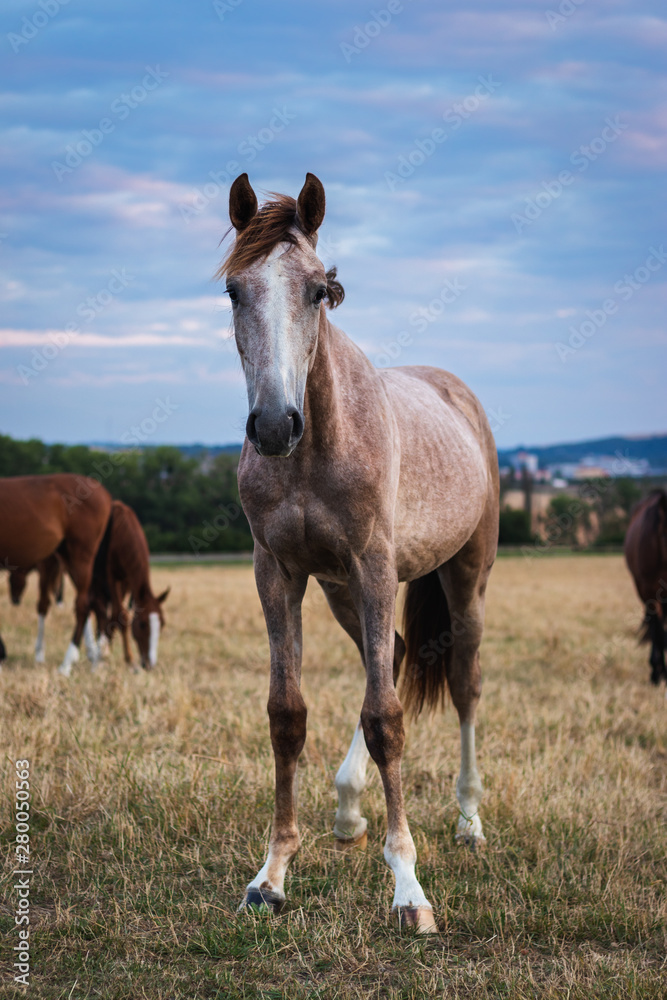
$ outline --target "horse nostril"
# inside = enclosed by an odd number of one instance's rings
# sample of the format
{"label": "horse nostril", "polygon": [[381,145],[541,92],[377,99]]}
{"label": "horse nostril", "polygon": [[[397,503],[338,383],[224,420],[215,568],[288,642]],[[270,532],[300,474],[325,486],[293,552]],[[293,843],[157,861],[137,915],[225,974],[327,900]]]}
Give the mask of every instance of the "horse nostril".
{"label": "horse nostril", "polygon": [[298,439],[302,436],[304,428],[304,421],[299,411],[295,408],[288,408],[288,415],[292,421],[292,439]]}
{"label": "horse nostril", "polygon": [[246,427],[246,434],[250,442],[256,446],[259,442],[255,425],[258,414],[254,409],[249,415]]}

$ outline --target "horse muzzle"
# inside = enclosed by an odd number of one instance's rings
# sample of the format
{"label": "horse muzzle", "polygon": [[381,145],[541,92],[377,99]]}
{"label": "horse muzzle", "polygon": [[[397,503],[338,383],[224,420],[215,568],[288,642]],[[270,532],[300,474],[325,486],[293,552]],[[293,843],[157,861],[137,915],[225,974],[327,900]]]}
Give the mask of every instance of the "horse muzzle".
{"label": "horse muzzle", "polygon": [[304,430],[304,423],[303,416],[295,406],[289,406],[280,411],[272,411],[266,408],[254,408],[249,415],[246,427],[246,433],[249,440],[259,455],[266,457],[289,457],[300,441]]}

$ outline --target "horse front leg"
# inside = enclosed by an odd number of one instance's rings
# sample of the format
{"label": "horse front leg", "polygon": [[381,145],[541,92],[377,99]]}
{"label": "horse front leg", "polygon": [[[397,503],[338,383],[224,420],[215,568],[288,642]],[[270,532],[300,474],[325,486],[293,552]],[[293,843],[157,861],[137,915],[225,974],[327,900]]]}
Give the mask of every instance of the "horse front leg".
{"label": "horse front leg", "polygon": [[307,582],[307,576],[288,580],[282,577],[276,559],[256,545],[255,554],[255,575],[268,631],[271,659],[270,690],[268,704],[270,732],[275,764],[275,805],[267,859],[257,875],[249,884],[239,910],[251,907],[267,908],[278,913],[285,902],[284,881],[288,865],[300,846],[297,822],[297,763],[305,742],[307,709],[300,692],[301,654],[301,605]]}
{"label": "horse front leg", "polygon": [[395,875],[395,891],[392,908],[401,926],[412,926],[420,933],[432,933],[437,931],[431,907],[416,876],[416,849],[409,829],[402,791],[401,762],[405,738],[403,722],[403,709],[396,693],[394,681],[394,627],[395,605],[398,583],[394,567],[388,559],[364,557],[351,577],[350,590],[359,610],[363,634],[366,671],[366,690],[361,715],[361,722],[368,751],[379,769],[384,789],[387,811],[387,834],[383,856]]}
{"label": "horse front leg", "polygon": [[[94,554],[69,544],[67,560],[68,571],[76,589],[75,610],[76,622],[74,631],[63,661],[57,671],[66,678],[70,676],[72,665],[79,660],[79,647],[88,620],[90,609],[90,596],[89,592],[92,578],[93,558]],[[98,651],[92,635],[92,626],[86,636],[88,655],[91,660],[92,668],[96,666],[98,658]]]}
{"label": "horse front leg", "polygon": [[651,612],[648,608],[652,602],[648,602],[647,606],[647,616],[649,620],[649,634],[651,642],[650,662],[651,668],[651,684],[658,685],[663,677],[667,682],[667,670],[665,664],[665,639],[664,620],[662,614],[662,610],[660,606]]}

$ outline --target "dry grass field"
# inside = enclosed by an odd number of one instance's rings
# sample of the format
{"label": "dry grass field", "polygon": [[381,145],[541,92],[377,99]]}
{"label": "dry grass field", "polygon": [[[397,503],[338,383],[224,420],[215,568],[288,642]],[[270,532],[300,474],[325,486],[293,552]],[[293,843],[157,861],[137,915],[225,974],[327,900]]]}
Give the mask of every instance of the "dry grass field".
{"label": "dry grass field", "polygon": [[[304,692],[309,708],[309,733],[300,773],[300,813],[303,844],[287,882],[289,908],[279,917],[234,914],[246,883],[262,862],[272,811],[272,763],[267,721],[268,645],[249,566],[158,566],[152,571],[156,590],[171,584],[158,669],[151,674],[127,672],[115,647],[111,662],[92,676],[83,657],[67,682],[54,673],[72,628],[70,608],[52,611],[47,628],[47,666],[33,665],[35,579],[20,609],[9,607],[5,579],[1,580],[0,619],[10,658],[0,674],[2,764],[2,843],[6,861],[2,903],[1,997],[197,1000],[201,998],[474,998],[658,998],[667,995],[667,701],[650,685],[646,653],[634,639],[641,611],[620,556],[501,557],[492,573],[483,656],[485,684],[478,722],[479,763],[485,786],[482,814],[488,842],[478,853],[454,845],[459,730],[453,708],[409,726],[404,769],[408,813],[419,856],[419,876],[434,906],[440,934],[427,940],[398,932],[388,919],[393,887],[381,853],[386,818],[379,779],[373,772],[367,792],[368,851],[340,857],[333,849],[334,775],[348,747],[362,699],[364,678],[354,647],[333,621],[315,584],[309,587],[304,616]],[[12,985],[15,895],[12,889],[14,761],[30,759],[32,788],[31,983],[27,992]]]}

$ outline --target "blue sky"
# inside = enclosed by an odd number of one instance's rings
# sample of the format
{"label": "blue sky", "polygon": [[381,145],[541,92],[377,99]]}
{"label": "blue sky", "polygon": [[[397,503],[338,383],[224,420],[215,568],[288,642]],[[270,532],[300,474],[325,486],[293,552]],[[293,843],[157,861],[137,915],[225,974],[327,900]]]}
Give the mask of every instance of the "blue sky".
{"label": "blue sky", "polygon": [[378,0],[378,4],[218,0],[214,2],[5,0],[0,17],[0,300],[0,433],[64,441],[122,440],[143,422],[146,443],[241,441],[246,417],[245,389],[229,330],[228,302],[213,278],[226,228],[229,180],[246,169],[257,191],[298,192],[309,169],[326,185],[328,212],[320,237],[323,260],[337,264],[347,299],[332,317],[379,364],[433,364],[455,372],[476,391],[490,415],[499,446],[665,431],[667,239],[664,176],[667,159],[666,11],[661,3],[622,0],[537,2]]}

